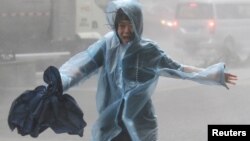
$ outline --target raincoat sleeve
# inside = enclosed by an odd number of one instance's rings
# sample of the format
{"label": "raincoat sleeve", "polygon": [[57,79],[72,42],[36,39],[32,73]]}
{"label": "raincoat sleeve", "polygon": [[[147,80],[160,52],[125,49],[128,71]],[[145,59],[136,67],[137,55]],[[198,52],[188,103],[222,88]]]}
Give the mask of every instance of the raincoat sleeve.
{"label": "raincoat sleeve", "polygon": [[83,81],[90,77],[93,74],[97,73],[98,68],[99,68],[102,66],[104,58],[103,51],[105,44],[105,40],[104,38],[97,41],[97,42],[93,44],[86,50],[77,54],[64,63],[59,69],[62,81],[63,89],[64,91],[68,89],[81,81]]}
{"label": "raincoat sleeve", "polygon": [[225,82],[225,72],[224,74],[225,68],[225,64],[223,63],[219,63],[206,67],[208,68],[200,69],[199,71],[195,70],[190,72],[185,71],[184,67],[190,67],[180,64],[173,60],[162,51],[160,51],[160,58],[159,60],[157,72],[162,76],[177,78],[191,80],[202,84],[211,85],[220,85],[226,87],[228,90],[228,87]]}

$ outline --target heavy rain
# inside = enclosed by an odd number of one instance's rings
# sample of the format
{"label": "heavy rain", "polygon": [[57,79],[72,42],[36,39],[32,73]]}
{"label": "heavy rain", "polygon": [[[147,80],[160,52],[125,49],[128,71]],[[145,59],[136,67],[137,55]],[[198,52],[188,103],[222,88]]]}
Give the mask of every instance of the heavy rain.
{"label": "heavy rain", "polygon": [[[143,36],[155,41],[169,56],[180,63],[200,67],[205,67],[220,62],[226,62],[226,70],[237,75],[239,80],[235,86],[229,85],[230,90],[217,86],[208,86],[189,81],[162,77],[159,81],[155,92],[152,97],[158,121],[160,141],[178,141],[182,140],[189,141],[207,141],[207,126],[211,124],[250,124],[250,77],[249,73],[250,67],[250,42],[249,38],[250,32],[250,0],[196,0],[189,1],[185,0],[159,0],[155,1],[147,0],[141,0],[144,21]],[[83,83],[72,88],[68,92],[74,97],[84,113],[84,118],[87,123],[83,137],[66,134],[56,134],[51,130],[46,130],[35,139],[29,136],[20,136],[16,130],[11,131],[8,125],[8,116],[12,101],[26,90],[31,90],[40,85],[44,85],[43,78],[43,72],[49,65],[59,67],[73,55],[84,50],[107,33],[110,29],[107,23],[104,10],[107,0],[28,0],[0,0],[0,6],[0,120],[0,140],[7,141],[30,141],[35,140],[40,141],[44,140],[51,141],[63,140],[72,141],[87,141],[91,139],[91,129],[97,117],[95,94],[97,88],[98,74],[93,76]]]}

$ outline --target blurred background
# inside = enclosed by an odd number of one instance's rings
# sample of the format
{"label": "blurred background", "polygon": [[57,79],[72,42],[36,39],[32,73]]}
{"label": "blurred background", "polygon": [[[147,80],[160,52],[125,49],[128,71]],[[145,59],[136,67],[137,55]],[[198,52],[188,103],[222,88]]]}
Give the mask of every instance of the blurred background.
{"label": "blurred background", "polygon": [[[190,141],[207,141],[207,124],[250,124],[250,97],[248,93],[250,89],[249,61],[250,57],[249,39],[250,31],[250,1],[246,0],[196,0],[191,1],[185,0],[180,1],[174,0],[141,0],[144,17],[144,27],[143,36],[156,41],[161,48],[176,61],[184,64],[204,67],[221,61],[226,62],[227,70],[237,75],[239,79],[236,86],[230,86],[230,90],[216,86],[206,86],[187,81],[164,78],[160,78],[156,91],[152,98],[154,103],[159,124],[159,140],[166,140],[177,141],[181,140]],[[110,30],[107,24],[104,10],[108,0],[0,0],[0,7],[0,127],[0,139],[5,141],[48,140],[54,141],[61,140],[75,141],[90,140],[91,136],[91,127],[96,119],[95,96],[98,75],[91,78],[79,86],[75,87],[68,91],[77,101],[84,112],[84,117],[88,124],[83,138],[65,134],[55,134],[52,130],[47,130],[35,139],[28,136],[23,137],[10,130],[7,123],[9,109],[13,100],[26,90],[33,89],[37,86],[44,84],[42,76],[45,69],[51,65],[59,67],[68,59],[75,54],[86,49],[91,44],[99,39]]]}

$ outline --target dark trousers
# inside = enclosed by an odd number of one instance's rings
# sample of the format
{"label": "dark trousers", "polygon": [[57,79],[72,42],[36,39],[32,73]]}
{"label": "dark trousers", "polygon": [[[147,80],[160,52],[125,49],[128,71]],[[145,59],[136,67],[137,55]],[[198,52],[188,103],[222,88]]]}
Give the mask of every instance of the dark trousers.
{"label": "dark trousers", "polygon": [[123,129],[121,133],[113,139],[111,140],[114,141],[132,141],[129,134],[128,135],[128,131],[125,129]]}
{"label": "dark trousers", "polygon": [[114,139],[111,140],[113,141],[132,141],[127,129],[122,120],[122,117],[121,119],[124,103],[125,102],[122,102],[118,116],[118,124],[122,129],[121,133],[117,135]]}

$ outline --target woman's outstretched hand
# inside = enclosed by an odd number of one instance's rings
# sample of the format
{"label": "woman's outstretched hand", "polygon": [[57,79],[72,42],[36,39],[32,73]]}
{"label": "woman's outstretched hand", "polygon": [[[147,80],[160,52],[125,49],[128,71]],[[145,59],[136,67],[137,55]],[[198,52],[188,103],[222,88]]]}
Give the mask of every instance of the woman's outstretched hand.
{"label": "woman's outstretched hand", "polygon": [[238,80],[236,75],[229,73],[225,73],[225,82],[232,85],[236,85],[236,81]]}

